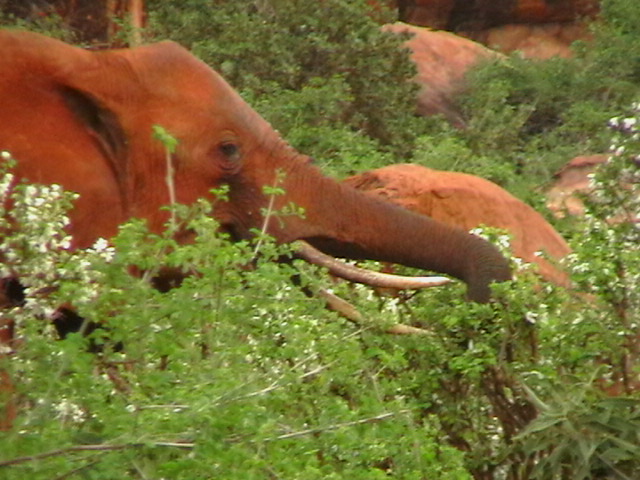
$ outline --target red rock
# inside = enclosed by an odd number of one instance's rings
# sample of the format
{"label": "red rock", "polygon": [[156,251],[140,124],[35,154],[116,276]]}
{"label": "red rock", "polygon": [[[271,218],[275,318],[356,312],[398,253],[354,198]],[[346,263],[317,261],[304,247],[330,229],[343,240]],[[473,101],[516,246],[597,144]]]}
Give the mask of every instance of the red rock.
{"label": "red rock", "polygon": [[512,23],[530,23],[571,22],[580,18],[593,17],[598,13],[601,0],[488,0],[484,1],[472,0],[396,0],[400,19],[405,22],[416,25],[433,27],[457,31],[472,28],[477,31],[501,25]]}
{"label": "red rock", "polygon": [[551,23],[538,25],[511,24],[493,28],[472,37],[491,48],[506,54],[518,51],[524,58],[539,59],[548,59],[555,56],[566,58],[572,57],[571,44],[578,40],[589,40],[591,36],[586,25],[582,23]]}
{"label": "red rock", "polygon": [[563,0],[559,1],[555,0],[519,0],[512,2],[515,4],[512,13],[512,22],[518,22],[541,23],[548,22],[569,22],[585,16],[593,16],[597,14],[599,9],[600,0]]}
{"label": "red rock", "polygon": [[454,98],[464,87],[464,77],[469,68],[481,61],[500,55],[475,42],[447,32],[412,26],[399,22],[394,24],[384,25],[383,30],[398,33],[410,33],[414,35],[406,42],[406,46],[411,50],[411,58],[415,62],[418,72],[415,80],[421,87],[418,100],[418,113],[426,116],[438,114],[444,115],[453,125],[463,126],[464,122],[459,111],[455,105]]}
{"label": "red rock", "polygon": [[537,264],[539,272],[545,279],[561,285],[568,285],[567,275],[547,260],[536,255],[537,251],[544,251],[552,259],[559,260],[572,250],[554,228],[534,209],[494,183],[476,176],[457,172],[439,171],[413,164],[397,164],[366,172],[346,179],[345,183],[372,195],[376,195],[405,208],[460,227],[469,230],[482,224],[505,229],[512,235],[511,245],[514,255],[528,262]]}
{"label": "red rock", "polygon": [[569,45],[576,40],[591,38],[583,20],[594,18],[599,12],[600,0],[501,0],[481,1],[459,0],[398,0],[399,19],[409,24],[452,31],[504,53],[520,51],[525,58],[546,59],[555,56],[568,57],[572,55]]}
{"label": "red rock", "polygon": [[563,218],[566,214],[573,215],[584,215],[584,205],[578,194],[581,193],[588,193],[591,189],[589,182],[589,176],[598,166],[607,160],[607,155],[600,154],[598,155],[578,156],[573,159],[555,174],[553,184],[546,192],[547,202],[547,206],[557,218]]}
{"label": "red rock", "polygon": [[398,0],[399,18],[404,22],[419,26],[426,26],[437,29],[446,29],[449,23],[455,4],[455,0]]}

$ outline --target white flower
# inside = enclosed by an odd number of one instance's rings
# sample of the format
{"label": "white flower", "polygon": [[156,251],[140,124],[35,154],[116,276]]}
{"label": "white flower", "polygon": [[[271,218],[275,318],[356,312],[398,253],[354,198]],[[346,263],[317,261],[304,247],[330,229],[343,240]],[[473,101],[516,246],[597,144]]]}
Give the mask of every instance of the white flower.
{"label": "white flower", "polygon": [[99,237],[95,242],[92,248],[94,251],[98,252],[102,252],[107,250],[109,246],[108,242],[105,238]]}
{"label": "white flower", "polygon": [[80,406],[69,401],[65,398],[59,403],[53,407],[56,412],[56,418],[60,419],[64,421],[70,421],[74,423],[78,423],[84,420],[86,416],[86,413]]}
{"label": "white flower", "polygon": [[631,118],[625,118],[623,121],[623,128],[627,130],[632,130],[635,126],[637,122],[637,119],[633,117],[629,117]]}
{"label": "white flower", "polygon": [[6,173],[0,180],[0,198],[5,198],[9,190],[14,178],[14,175],[10,173]]}
{"label": "white flower", "polygon": [[539,316],[539,313],[529,311],[525,313],[525,320],[530,324],[536,324]]}

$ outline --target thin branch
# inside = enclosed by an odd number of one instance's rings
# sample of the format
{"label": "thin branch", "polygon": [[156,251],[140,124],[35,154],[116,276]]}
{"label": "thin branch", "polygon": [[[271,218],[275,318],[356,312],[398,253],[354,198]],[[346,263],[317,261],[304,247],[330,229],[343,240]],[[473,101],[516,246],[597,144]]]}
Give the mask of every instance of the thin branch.
{"label": "thin branch", "polygon": [[169,404],[165,405],[150,405],[137,407],[138,410],[153,409],[163,409],[182,410],[186,410],[191,408],[191,406],[190,405],[182,404]]}
{"label": "thin branch", "polygon": [[[195,447],[195,443],[179,442],[155,442],[151,443],[133,443],[113,445],[108,444],[86,445],[75,446],[64,448],[29,456],[19,457],[13,459],[0,462],[0,467],[6,467],[63,455],[76,452],[102,452],[141,448],[146,447],[158,447],[188,449],[190,450]],[[266,442],[295,438],[312,434],[332,431],[348,427],[370,423],[379,422],[400,414],[409,413],[411,409],[404,409],[397,412],[389,412],[362,419],[298,431],[267,438],[262,440]]]}
{"label": "thin branch", "polygon": [[75,452],[92,451],[112,451],[148,447],[164,447],[173,448],[194,449],[195,443],[177,442],[153,442],[151,443],[132,443],[115,445],[105,444],[73,446],[29,456],[19,457],[13,459],[0,462],[0,467],[4,467],[43,459]]}
{"label": "thin branch", "polygon": [[172,228],[176,229],[176,221],[175,206],[177,202],[176,200],[175,185],[175,172],[172,155],[171,149],[167,146],[165,146],[166,172],[166,177],[165,179],[168,191],[171,210],[170,211],[170,219]]}
{"label": "thin branch", "polygon": [[[257,396],[261,396],[291,383],[290,381],[286,384],[280,384],[279,382],[282,377],[281,377],[266,388],[240,396],[233,399],[234,401],[244,399],[251,398]],[[325,365],[321,365],[312,370],[301,375],[297,380],[303,380],[308,377],[312,376],[328,368],[332,363]]]}
{"label": "thin branch", "polygon": [[318,427],[280,435],[279,436],[267,438],[262,441],[266,442],[294,438],[304,436],[311,434],[320,433],[336,430],[347,427],[364,424],[378,422],[397,415],[411,412],[411,409],[404,409],[397,412],[388,412],[375,416],[353,421],[335,424],[322,427]]}
{"label": "thin branch", "polygon": [[632,480],[631,477],[626,476],[623,472],[616,468],[614,464],[602,455],[598,453],[595,453],[595,456],[612,470],[620,479],[625,480]]}
{"label": "thin branch", "polygon": [[[301,375],[293,380],[281,383],[281,381],[285,378],[286,374],[281,375],[269,385],[263,389],[229,398],[229,394],[218,397],[215,401],[216,405],[221,405],[223,402],[228,403],[254,397],[264,395],[285,386],[290,385],[295,381],[301,381],[322,371],[330,367],[335,362],[331,362],[325,365],[321,365]],[[291,371],[296,369],[304,365],[309,361],[317,357],[318,354],[314,353],[299,361],[288,370]],[[236,391],[239,389],[237,388],[232,391]]]}
{"label": "thin branch", "polygon": [[173,448],[192,449],[195,447],[195,443],[179,442],[155,442],[151,444],[151,446],[162,447]]}
{"label": "thin branch", "polygon": [[133,467],[139,476],[142,480],[148,480],[148,477],[135,459],[131,459],[131,463]]}
{"label": "thin branch", "polygon": [[[275,201],[275,194],[271,194],[269,197],[269,202],[264,216],[264,220],[260,230],[261,234],[258,240],[254,249],[253,256],[254,258],[257,257],[258,253],[263,242],[264,237],[266,234],[267,230],[270,220],[272,214]],[[278,183],[276,179],[276,183],[274,186]]]}
{"label": "thin branch", "polygon": [[381,325],[374,325],[373,322],[367,321],[363,316],[351,303],[332,293],[325,289],[320,289],[316,294],[321,298],[325,300],[328,309],[334,311],[346,319],[358,325],[367,326],[374,326],[377,328],[384,328],[384,332],[392,334],[433,336],[433,332],[420,328],[402,324],[396,324],[382,327]]}

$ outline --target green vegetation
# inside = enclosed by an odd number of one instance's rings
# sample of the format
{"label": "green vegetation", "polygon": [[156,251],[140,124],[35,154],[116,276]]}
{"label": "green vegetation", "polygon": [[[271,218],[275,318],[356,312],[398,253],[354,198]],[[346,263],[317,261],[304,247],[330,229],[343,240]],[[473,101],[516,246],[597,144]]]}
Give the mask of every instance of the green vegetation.
{"label": "green vegetation", "polygon": [[[379,297],[363,287],[331,283],[322,273],[306,264],[273,262],[288,251],[266,239],[232,244],[216,232],[209,205],[175,206],[175,220],[164,235],[151,235],[140,221],[126,224],[111,246],[101,242],[86,251],[68,252],[64,212],[72,199],[52,188],[9,187],[6,175],[0,183],[0,196],[15,199],[15,209],[0,216],[21,226],[0,240],[4,276],[17,273],[26,287],[27,302],[2,314],[14,320],[21,343],[16,353],[0,357],[0,366],[16,383],[21,411],[14,430],[0,436],[0,477],[5,478],[125,478],[448,479],[628,479],[640,477],[640,442],[637,341],[640,301],[640,229],[628,219],[640,212],[640,51],[640,11],[633,0],[606,0],[601,21],[594,25],[594,44],[577,46],[575,59],[532,63],[515,57],[476,70],[470,92],[461,101],[469,128],[457,132],[436,119],[418,119],[413,114],[412,67],[397,46],[401,40],[378,32],[387,14],[366,15],[366,2],[330,0],[324,2],[288,1],[150,1],[151,35],[178,40],[221,71],[298,149],[311,154],[330,172],[341,175],[405,160],[480,174],[500,183],[536,205],[538,189],[558,167],[576,154],[611,151],[611,161],[598,170],[586,218],[563,232],[575,250],[566,261],[576,288],[570,291],[540,282],[525,266],[511,284],[496,286],[496,301],[489,305],[466,304],[460,284],[400,297]],[[305,296],[290,280],[296,274],[311,291],[329,286],[360,309],[368,323],[356,326],[327,311],[319,299]],[[67,301],[86,319],[104,325],[86,335],[72,334],[60,341],[49,319]],[[197,273],[164,294],[150,285],[160,266]],[[390,323],[405,323],[428,330],[428,336],[391,336],[382,332]],[[186,224],[198,233],[193,245],[176,245],[171,233]],[[143,274],[130,276],[132,265]]]}
{"label": "green vegetation", "polygon": [[48,15],[34,15],[27,20],[17,17],[13,14],[7,13],[7,9],[9,2],[8,0],[0,0],[0,28],[5,27],[18,28],[45,34],[49,36],[70,42],[75,40],[74,32],[69,29],[64,23],[59,15],[54,14]]}
{"label": "green vegetation", "polygon": [[[261,243],[231,243],[216,234],[216,224],[207,214],[212,206],[204,204],[175,212],[180,222],[161,236],[151,235],[139,221],[123,226],[112,247],[101,241],[88,251],[68,252],[59,190],[26,186],[9,193],[17,204],[9,218],[21,228],[3,241],[6,274],[17,274],[27,289],[27,304],[6,314],[15,321],[20,337],[28,339],[15,356],[3,358],[1,366],[14,378],[24,410],[15,431],[4,437],[2,455],[6,459],[72,446],[77,450],[3,469],[3,478],[47,477],[77,469],[94,478],[229,478],[273,476],[291,478],[382,478],[395,469],[410,477],[467,478],[459,451],[436,442],[438,420],[420,416],[421,400],[403,394],[393,377],[398,373],[413,376],[403,356],[407,346],[373,328],[355,328],[325,310],[321,300],[307,297],[291,283],[291,276],[300,272],[303,284],[313,289],[328,281],[321,273],[305,265],[278,264],[274,258],[287,252],[262,238]],[[101,322],[105,327],[86,336],[71,334],[63,341],[55,341],[56,333],[46,318],[68,300],[88,322]],[[147,281],[158,273],[158,265],[199,273],[163,295]],[[184,224],[198,233],[193,245],[178,245],[171,235]],[[130,275],[132,266],[145,273],[140,278]],[[44,287],[58,285],[57,292]]]}

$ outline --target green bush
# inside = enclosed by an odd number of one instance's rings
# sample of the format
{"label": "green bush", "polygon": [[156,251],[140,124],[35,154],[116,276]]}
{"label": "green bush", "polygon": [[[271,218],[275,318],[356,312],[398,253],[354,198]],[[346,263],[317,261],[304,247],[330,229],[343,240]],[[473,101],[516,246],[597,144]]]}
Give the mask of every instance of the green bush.
{"label": "green bush", "polygon": [[[562,374],[556,378],[545,376],[543,382],[547,382],[545,399],[535,398],[540,414],[520,435],[524,451],[535,464],[530,477],[543,479],[636,478],[640,473],[640,399],[638,395],[638,320],[640,316],[640,231],[637,224],[640,214],[640,104],[635,103],[627,114],[610,119],[611,155],[607,163],[599,167],[594,176],[594,192],[586,199],[587,213],[583,231],[576,235],[575,250],[568,260],[580,297],[590,308],[573,307],[569,321],[548,330],[543,340],[552,365]],[[604,392],[624,397],[609,399]]]}
{"label": "green bush", "polygon": [[63,20],[60,16],[54,13],[50,13],[46,15],[33,15],[26,19],[17,17],[9,12],[10,0],[0,0],[0,28],[6,27],[17,28],[38,32],[65,41],[72,42],[76,40],[76,35]]}
{"label": "green bush", "polygon": [[[321,273],[305,265],[279,263],[274,260],[288,251],[267,241],[231,243],[216,233],[216,223],[208,216],[211,206],[202,203],[190,209],[177,208],[177,222],[163,235],[150,234],[140,220],[125,224],[111,246],[100,240],[90,250],[69,251],[63,195],[55,188],[29,186],[8,190],[9,176],[0,185],[17,207],[1,216],[11,222],[13,234],[5,235],[1,245],[5,273],[18,275],[25,288],[26,303],[3,313],[15,322],[16,337],[24,340],[15,353],[0,360],[0,368],[8,372],[16,385],[20,414],[14,429],[2,437],[0,467],[4,478],[48,478],[52,476],[81,474],[90,478],[262,478],[266,476],[307,479],[312,478],[417,478],[468,479],[459,451],[438,442],[438,420],[423,416],[416,398],[404,395],[398,378],[408,374],[403,354],[405,346],[369,327],[350,326],[325,309],[319,298],[309,298],[291,284],[291,276],[300,274],[303,285],[316,289]],[[70,303],[86,321],[101,325],[88,335],[73,333],[58,341],[50,320],[60,313],[57,306]],[[162,295],[150,283],[161,267],[197,273]],[[197,233],[194,244],[180,245],[173,240],[173,230],[184,225]]]}

